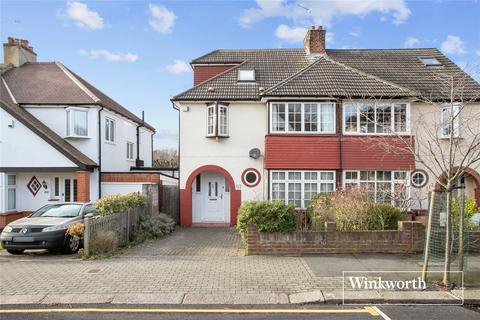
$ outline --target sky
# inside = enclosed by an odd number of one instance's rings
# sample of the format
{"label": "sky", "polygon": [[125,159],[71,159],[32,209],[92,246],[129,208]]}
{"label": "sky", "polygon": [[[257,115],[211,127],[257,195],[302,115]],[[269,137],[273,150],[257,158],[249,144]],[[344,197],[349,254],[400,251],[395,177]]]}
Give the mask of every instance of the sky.
{"label": "sky", "polygon": [[397,48],[436,47],[462,67],[478,66],[480,59],[480,0],[466,1],[342,0],[308,1],[271,0],[243,1],[22,1],[0,1],[0,38],[3,43],[9,36],[28,40],[37,54],[38,61],[59,61],[139,116],[144,109],[146,121],[156,127],[155,148],[176,148],[178,143],[178,114],[172,107],[170,97],[193,86],[193,74],[188,62],[215,49],[241,49],[302,47],[307,26],[320,25],[327,29],[327,48]]}

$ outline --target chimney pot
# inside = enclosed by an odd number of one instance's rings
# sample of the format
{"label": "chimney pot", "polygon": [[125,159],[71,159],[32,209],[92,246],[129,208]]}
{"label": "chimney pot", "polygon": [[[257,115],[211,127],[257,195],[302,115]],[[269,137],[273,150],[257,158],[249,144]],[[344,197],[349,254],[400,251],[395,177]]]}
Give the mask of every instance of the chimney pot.
{"label": "chimney pot", "polygon": [[12,37],[8,37],[7,42],[3,44],[4,54],[4,64],[12,64],[16,67],[19,67],[28,62],[32,63],[36,62],[36,54],[33,49],[29,44],[28,40],[21,39],[17,39]]}
{"label": "chimney pot", "polygon": [[326,29],[325,31],[321,25],[316,28],[312,27],[308,30],[304,40],[304,49],[308,55],[321,55],[326,53],[325,42]]}

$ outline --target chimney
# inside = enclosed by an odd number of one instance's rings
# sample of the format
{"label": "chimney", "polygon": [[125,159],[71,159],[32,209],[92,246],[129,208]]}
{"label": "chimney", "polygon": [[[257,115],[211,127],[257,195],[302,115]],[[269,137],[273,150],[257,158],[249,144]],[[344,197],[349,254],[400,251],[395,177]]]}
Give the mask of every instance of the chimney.
{"label": "chimney", "polygon": [[304,48],[308,56],[309,55],[322,55],[326,53],[325,44],[325,40],[326,30],[323,29],[321,25],[316,28],[313,25],[308,31],[304,39]]}
{"label": "chimney", "polygon": [[15,39],[9,36],[7,43],[3,43],[4,53],[4,64],[12,64],[16,67],[19,67],[28,62],[36,62],[37,54],[33,50],[33,49],[29,44],[28,40],[19,39]]}

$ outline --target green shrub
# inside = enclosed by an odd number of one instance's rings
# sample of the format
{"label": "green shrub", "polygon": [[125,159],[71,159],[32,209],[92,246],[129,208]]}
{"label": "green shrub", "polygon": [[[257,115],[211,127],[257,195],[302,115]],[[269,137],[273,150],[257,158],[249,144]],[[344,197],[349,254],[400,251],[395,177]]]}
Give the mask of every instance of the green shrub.
{"label": "green shrub", "polygon": [[257,230],[261,232],[280,232],[285,233],[293,231],[296,229],[296,220],[294,208],[292,205],[287,205],[282,201],[252,201],[243,203],[239,210],[238,214],[237,227],[243,239],[246,239],[248,223],[256,225]]}
{"label": "green shrub", "polygon": [[405,216],[399,209],[388,204],[375,203],[371,202],[368,192],[359,188],[350,188],[332,193],[315,195],[310,202],[307,212],[312,230],[323,230],[326,222],[335,222],[337,230],[342,231],[377,230],[397,230],[398,222],[404,220]]}
{"label": "green shrub", "polygon": [[[464,219],[464,230],[476,230],[478,227],[473,223],[472,218],[474,214],[480,212],[480,208],[477,207],[475,199],[471,198],[467,198],[465,202]],[[460,222],[460,200],[455,196],[452,200],[452,223],[454,230],[459,230]]]}
{"label": "green shrub", "polygon": [[142,207],[146,205],[147,201],[147,197],[139,193],[128,193],[130,194],[120,195],[121,194],[106,196],[101,198],[96,201],[95,205],[100,214],[107,214],[123,212],[129,209],[136,207]]}
{"label": "green shrub", "polygon": [[90,256],[99,257],[111,255],[115,251],[117,247],[117,239],[116,234],[112,231],[102,231],[93,235],[90,241],[90,253],[89,251]]}
{"label": "green shrub", "polygon": [[159,215],[143,218],[140,222],[139,229],[137,232],[135,237],[137,242],[140,242],[150,238],[157,238],[162,237],[174,231],[176,225],[175,221],[166,214],[160,213]]}

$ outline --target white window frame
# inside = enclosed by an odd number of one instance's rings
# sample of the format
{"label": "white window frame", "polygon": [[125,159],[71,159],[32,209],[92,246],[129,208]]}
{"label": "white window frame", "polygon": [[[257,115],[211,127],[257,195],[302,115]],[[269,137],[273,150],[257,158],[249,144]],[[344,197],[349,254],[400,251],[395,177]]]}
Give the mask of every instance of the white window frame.
{"label": "white window frame", "polygon": [[[377,180],[377,171],[387,171],[391,172],[391,177],[390,181],[391,189],[391,193],[394,194],[395,192],[395,184],[405,184],[406,188],[406,196],[408,200],[411,195],[411,185],[410,180],[411,176],[411,172],[404,170],[344,170],[342,178],[342,188],[345,189],[347,184],[355,184],[360,187],[361,182],[366,183],[374,183],[375,187],[374,196],[375,202],[377,202],[377,183],[384,183],[388,181],[384,180]],[[375,180],[361,180],[361,171],[366,171],[375,172]],[[355,179],[347,179],[346,176],[348,172],[355,172],[358,177]],[[405,180],[401,179],[395,179],[395,173],[401,173],[405,173]],[[394,205],[394,199],[392,199],[392,205]]]}
{"label": "white window frame", "polygon": [[[336,188],[336,172],[332,170],[271,170],[269,174],[269,199],[273,200],[273,187],[272,187],[274,183],[283,183],[285,186],[285,203],[288,204],[289,202],[288,187],[289,183],[301,183],[301,206],[295,208],[306,208],[305,189],[305,183],[310,183],[317,184],[317,194],[320,193],[321,188],[321,184],[332,184],[334,189],[330,192],[335,192]],[[317,179],[313,180],[305,179],[305,173],[317,173]],[[274,173],[285,173],[285,179],[276,179],[275,181],[273,177]],[[321,180],[321,173],[328,173],[333,175],[333,179],[329,179]],[[289,179],[289,173],[301,173],[300,179]]]}
{"label": "white window frame", "polygon": [[[206,137],[229,137],[230,117],[229,106],[225,104],[219,103],[208,104],[206,110]],[[220,111],[221,109],[225,110],[225,117],[222,119]],[[222,130],[223,122],[225,120],[225,126],[224,124],[225,131]],[[212,110],[211,114],[208,113]]]}
{"label": "white window frame", "polygon": [[[133,161],[135,158],[134,151],[135,147],[135,143],[128,141],[126,143],[127,150],[126,148],[126,160],[131,161]],[[131,151],[131,155],[129,154],[130,152]],[[131,147],[131,150],[130,149]]]}
{"label": "white window frame", "polygon": [[[453,138],[460,138],[460,129],[461,107],[461,103],[454,103],[450,105],[444,105],[441,110],[441,115],[440,119],[441,123],[440,128],[440,137],[443,139],[449,139],[451,134]],[[446,134],[445,129],[452,130],[450,127],[451,121],[451,117],[453,117],[453,134],[451,133]],[[450,116],[452,110],[455,116]],[[445,119],[447,113],[448,119]]]}
{"label": "white window frame", "polygon": [[[105,124],[104,128],[105,130],[104,137],[104,141],[108,143],[114,144],[115,143],[116,133],[116,121],[113,119],[109,117],[105,117]],[[107,125],[109,128],[109,130],[107,130]],[[111,126],[111,128],[109,124],[113,124]]]}
{"label": "white window frame", "polygon": [[[66,137],[69,138],[89,138],[88,111],[90,110],[87,108],[69,107],[65,109],[66,111],[66,120],[67,118],[66,127]],[[86,129],[86,134],[84,135],[80,135],[75,132],[76,131],[75,126],[75,117],[77,113],[85,113],[85,117],[86,121],[85,125]]]}
{"label": "white window frame", "polygon": [[[6,202],[5,200],[6,208],[5,206],[6,212],[15,211],[17,210],[17,205],[16,207],[17,201],[17,176],[14,174],[7,174],[5,175],[6,181],[5,179],[6,191]],[[13,189],[14,198],[14,202],[13,207],[10,207],[9,198],[9,191]],[[15,180],[15,184],[9,184],[9,177],[14,177]]]}
{"label": "white window frame", "polygon": [[[240,82],[255,82],[256,80],[256,74],[255,69],[251,68],[246,68],[244,69],[239,69],[238,72],[238,76],[237,80]],[[254,77],[249,77],[246,79],[242,79],[242,72],[248,72]]]}
{"label": "white window frame", "polygon": [[[311,134],[315,135],[322,134],[336,134],[336,103],[327,101],[307,101],[303,102],[291,101],[279,101],[277,102],[270,102],[269,107],[269,125],[270,133],[279,134]],[[289,104],[301,104],[301,131],[291,131],[289,127]],[[317,106],[317,122],[316,120],[317,127],[317,131],[305,131],[305,107],[306,103],[307,105],[316,104]],[[278,105],[282,103],[285,107],[285,117],[284,130],[275,130],[273,121],[274,120],[273,109],[274,105]],[[333,111],[333,123],[332,130],[321,130],[322,124],[321,113],[322,106],[328,106],[332,107]]]}
{"label": "white window frame", "polygon": [[[362,136],[369,135],[411,135],[411,104],[408,102],[399,101],[397,102],[383,102],[379,101],[377,102],[365,100],[366,101],[345,101],[342,106],[342,131],[344,135],[358,135]],[[377,132],[377,125],[375,122],[375,132],[367,133],[369,132],[360,132],[360,105],[365,103],[369,103],[374,105],[374,120],[377,116],[377,105],[381,105],[390,104],[391,119],[390,128],[390,132]],[[406,104],[406,131],[395,131],[395,104]],[[345,111],[347,105],[355,105],[356,109],[357,117],[356,122],[357,128],[357,132],[346,131]]]}

